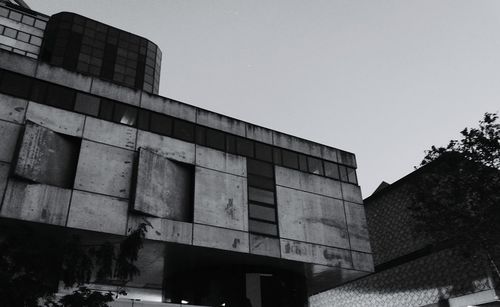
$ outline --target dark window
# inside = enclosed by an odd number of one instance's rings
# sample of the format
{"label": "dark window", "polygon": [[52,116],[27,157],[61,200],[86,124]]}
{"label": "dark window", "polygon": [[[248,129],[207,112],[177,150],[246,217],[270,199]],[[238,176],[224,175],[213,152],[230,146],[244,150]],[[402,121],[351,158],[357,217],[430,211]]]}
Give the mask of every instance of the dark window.
{"label": "dark window", "polygon": [[357,180],[356,171],[354,168],[346,167],[347,171],[348,182],[355,184],[357,184]]}
{"label": "dark window", "polygon": [[276,220],[276,212],[274,208],[273,208],[262,206],[255,204],[250,204],[249,207],[249,214],[250,218],[255,219],[263,220],[273,222],[277,221]]}
{"label": "dark window", "polygon": [[48,86],[47,92],[46,103],[49,105],[68,110],[73,110],[74,106],[75,94],[74,90],[52,84]]}
{"label": "dark window", "polygon": [[171,136],[172,134],[172,118],[168,116],[162,114],[156,113],[151,113],[151,117],[150,126],[151,131],[157,133],[164,135]]}
{"label": "dark window", "polygon": [[82,93],[78,92],[76,95],[75,107],[75,111],[89,115],[98,117],[99,112],[100,102],[100,98]]}
{"label": "dark window", "polygon": [[237,138],[236,143],[236,148],[237,154],[242,155],[248,157],[253,157],[254,155],[254,142],[250,140],[243,138]]}
{"label": "dark window", "polygon": [[33,82],[32,88],[30,96],[30,100],[41,103],[45,103],[45,100],[49,83],[34,79]]}
{"label": "dark window", "polygon": [[304,172],[306,172],[308,171],[307,164],[307,157],[304,155],[300,154],[298,155],[299,161],[299,169]]}
{"label": "dark window", "polygon": [[281,150],[279,148],[273,148],[273,160],[274,164],[279,165],[283,164],[282,163],[282,161]]}
{"label": "dark window", "polygon": [[138,128],[144,130],[149,130],[150,115],[151,113],[152,112],[142,109],[139,110],[138,121]]}
{"label": "dark window", "polygon": [[255,145],[255,157],[258,159],[270,162],[272,162],[272,147],[268,145],[256,142]]}
{"label": "dark window", "polygon": [[195,140],[196,144],[201,145],[206,145],[206,127],[196,126],[195,136]]}
{"label": "dark window", "polygon": [[282,154],[282,162],[283,166],[291,168],[298,169],[298,156],[297,154],[287,150],[281,150]]}
{"label": "dark window", "polygon": [[342,182],[343,181],[347,182],[348,180],[347,174],[347,170],[345,166],[339,165],[340,174],[340,178]]}
{"label": "dark window", "polygon": [[228,134],[226,136],[226,151],[229,153],[233,154],[237,154],[236,147],[236,136]]}
{"label": "dark window", "polygon": [[101,99],[100,109],[99,116],[100,118],[111,121],[113,117],[113,114],[114,102],[107,99]]}
{"label": "dark window", "polygon": [[249,220],[249,228],[250,232],[265,234],[273,236],[277,236],[277,225],[273,223],[267,223],[253,220]]}
{"label": "dark window", "polygon": [[321,160],[316,158],[310,157],[308,157],[308,168],[309,172],[314,173],[312,174],[324,175],[323,167],[322,162]]}
{"label": "dark window", "polygon": [[274,168],[272,164],[251,159],[247,159],[247,171],[249,174],[253,174],[272,178],[274,177]]}
{"label": "dark window", "polygon": [[252,187],[249,187],[248,194],[249,201],[253,201],[270,205],[274,205],[275,201],[274,192],[269,191],[256,188]]}
{"label": "dark window", "polygon": [[137,114],[137,109],[138,108],[119,103],[116,103],[115,106],[113,116],[113,121],[117,122],[118,123],[130,126],[134,126],[136,124]]}
{"label": "dark window", "polygon": [[339,172],[338,165],[335,163],[324,161],[325,173],[326,176],[337,180],[341,177],[339,177]]}
{"label": "dark window", "polygon": [[207,128],[206,133],[206,145],[215,149],[217,149],[223,151],[225,150],[225,135],[223,132],[212,129]]}
{"label": "dark window", "polygon": [[5,71],[3,75],[1,84],[0,89],[3,93],[22,98],[28,98],[31,83],[31,79],[28,77],[6,71]]}
{"label": "dark window", "polygon": [[249,174],[247,178],[248,180],[248,185],[253,186],[255,187],[269,190],[274,191],[275,187],[275,184],[273,179],[255,175]]}
{"label": "dark window", "polygon": [[193,142],[194,138],[195,128],[194,124],[189,122],[177,119],[175,119],[174,124],[174,137],[183,140],[190,142]]}

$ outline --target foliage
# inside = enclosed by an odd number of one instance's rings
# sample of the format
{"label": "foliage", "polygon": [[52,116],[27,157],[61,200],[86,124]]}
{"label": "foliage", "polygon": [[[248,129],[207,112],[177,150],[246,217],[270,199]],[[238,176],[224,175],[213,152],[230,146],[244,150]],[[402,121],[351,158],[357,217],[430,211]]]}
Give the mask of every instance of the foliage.
{"label": "foliage", "polygon": [[[34,226],[29,224],[19,223],[0,223],[0,291],[0,306],[25,307],[37,307],[41,304],[48,307],[77,307],[81,306],[96,307],[105,307],[118,294],[125,294],[122,289],[118,289],[116,293],[104,293],[92,290],[84,286],[91,281],[92,272],[96,272],[96,280],[118,279],[119,284],[124,284],[140,273],[134,263],[137,259],[139,251],[142,247],[149,223],[143,222],[128,236],[119,242],[106,242],[92,246],[83,244],[80,236],[67,234],[59,228]],[[58,289],[59,279],[68,288],[78,287],[73,293],[65,296],[58,301],[54,296]]]}
{"label": "foliage", "polygon": [[428,238],[434,243],[446,241],[453,243],[461,250],[463,255],[475,261],[484,260],[490,264],[496,273],[500,277],[495,258],[499,252],[498,242],[500,242],[500,125],[497,114],[486,113],[478,128],[464,129],[461,133],[461,139],[450,141],[446,147],[433,147],[427,153],[421,164],[421,173],[414,185],[413,202],[409,207],[416,222],[415,228],[418,233]]}

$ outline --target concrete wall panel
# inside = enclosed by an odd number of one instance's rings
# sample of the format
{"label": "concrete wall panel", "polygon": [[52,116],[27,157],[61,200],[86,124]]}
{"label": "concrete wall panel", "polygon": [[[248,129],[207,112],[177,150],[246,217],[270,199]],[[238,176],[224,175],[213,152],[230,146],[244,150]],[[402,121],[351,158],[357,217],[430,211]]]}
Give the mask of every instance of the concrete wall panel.
{"label": "concrete wall panel", "polygon": [[0,67],[5,69],[26,75],[31,76],[35,76],[36,68],[38,63],[36,60],[10,52],[4,50],[0,50]]}
{"label": "concrete wall panel", "polygon": [[202,125],[234,134],[239,135],[245,137],[245,123],[241,121],[227,117],[223,115],[201,109],[197,109],[197,123]]}
{"label": "concrete wall panel", "polygon": [[253,254],[272,257],[280,258],[280,244],[279,239],[266,236],[262,236],[253,234],[250,234],[250,253]]}
{"label": "concrete wall panel", "polygon": [[[10,168],[10,164],[6,163],[0,162],[0,201],[4,198],[3,197],[7,184]],[[0,207],[1,207],[1,203],[0,202]]]}
{"label": "concrete wall panel", "polygon": [[125,198],[129,197],[132,175],[134,156],[134,152],[127,150],[102,144],[95,143],[90,141],[83,140],[82,143],[75,181],[75,188],[87,191],[99,193],[117,197]]}
{"label": "concrete wall panel", "polygon": [[345,164],[356,168],[357,166],[356,160],[354,154],[346,152],[346,151],[339,150],[338,155],[339,163]]}
{"label": "concrete wall panel", "polygon": [[149,94],[142,91],[141,102],[141,107],[154,111],[168,115],[180,118],[191,122],[195,122],[196,116],[196,108],[192,106],[173,100],[159,96]]}
{"label": "concrete wall panel", "polygon": [[0,161],[5,162],[12,162],[14,154],[16,149],[16,145],[18,141],[22,128],[22,126],[17,124],[6,122],[0,120]]}
{"label": "concrete wall panel", "polygon": [[93,94],[115,100],[132,105],[139,106],[141,93],[139,90],[135,90],[130,88],[117,85],[116,84],[104,81],[97,78],[93,78],[92,81],[90,91]]}
{"label": "concrete wall panel", "polygon": [[254,140],[273,145],[273,141],[272,130],[254,125],[247,123],[246,126],[246,137]]}
{"label": "concrete wall panel", "polygon": [[121,147],[127,149],[134,150],[136,141],[137,129],[130,127],[94,118],[88,116],[85,121],[85,125],[83,133],[83,138],[90,140],[115,146]]}
{"label": "concrete wall panel", "polygon": [[198,167],[196,167],[195,180],[194,219],[195,223],[200,223],[228,228],[247,231],[248,229],[247,183],[245,178],[219,172]]}
{"label": "concrete wall panel", "polygon": [[338,160],[338,154],[339,150],[337,150],[337,149],[325,146],[322,146],[321,149],[321,156],[323,159],[335,162],[339,161]]}
{"label": "concrete wall panel", "polygon": [[246,176],[246,158],[239,156],[226,153],[216,150],[212,149],[202,146],[196,145],[196,165],[202,166],[208,168],[219,171],[228,173],[239,176]]}
{"label": "concrete wall panel", "polygon": [[281,186],[288,187],[304,191],[341,199],[342,197],[340,186],[340,182],[338,181],[315,175],[306,173],[299,171],[277,166],[275,168],[276,180],[276,184]]}
{"label": "concrete wall panel", "polygon": [[284,239],[280,239],[281,247],[281,252],[282,258],[292,260],[323,265],[347,268],[352,268],[351,254],[348,250],[340,249],[318,245]]}
{"label": "concrete wall panel", "polygon": [[342,182],[341,184],[343,196],[344,200],[355,203],[359,204],[363,204],[363,201],[360,187],[355,185]]}
{"label": "concrete wall panel", "polygon": [[249,240],[248,233],[244,232],[203,225],[194,224],[193,237],[193,245],[198,246],[232,251],[248,253],[249,251]]}
{"label": "concrete wall panel", "polygon": [[365,215],[365,207],[358,204],[344,202],[348,226],[351,249],[370,253],[371,251],[368,232],[367,223]]}
{"label": "concrete wall panel", "polygon": [[274,145],[307,154],[317,157],[321,157],[321,149],[322,145],[309,141],[279,132],[273,130],[273,141]]}
{"label": "concrete wall panel", "polygon": [[141,148],[149,149],[159,154],[171,159],[191,164],[194,164],[195,160],[195,144],[186,142],[152,133],[139,130],[138,133],[137,140],[136,149]]}
{"label": "concrete wall panel", "polygon": [[82,136],[85,118],[85,116],[80,114],[47,106],[32,102],[29,102],[25,119],[60,133],[78,137]]}
{"label": "concrete wall panel", "polygon": [[74,191],[72,197],[67,226],[75,228],[122,235],[126,233],[127,222],[128,202],[112,197],[85,192],[78,191]]}
{"label": "concrete wall panel", "polygon": [[27,104],[27,100],[17,98],[7,95],[0,94],[0,118],[7,121],[17,123],[23,123],[25,115]]}
{"label": "concrete wall panel", "polygon": [[328,246],[332,246],[349,249],[349,242],[343,204],[341,200],[321,196],[292,189],[277,187],[277,192],[279,223],[280,236],[284,238],[319,244]]}
{"label": "concrete wall panel", "polygon": [[69,203],[71,196],[71,190],[42,184],[32,184],[24,181],[10,180],[6,190],[3,204],[0,212],[1,216],[23,220],[65,226]]}
{"label": "concrete wall panel", "polygon": [[57,67],[46,64],[42,62],[38,62],[38,65],[36,73],[36,77],[43,80],[83,91],[90,92],[91,83],[92,79],[91,77],[80,74]]}
{"label": "concrete wall panel", "polygon": [[139,224],[145,221],[151,223],[152,228],[148,227],[148,230],[146,234],[146,238],[152,240],[185,244],[190,245],[192,244],[193,230],[193,224],[189,223],[159,218],[148,217],[132,213],[129,216],[129,220],[127,234],[136,229]]}
{"label": "concrete wall panel", "polygon": [[369,272],[374,272],[374,266],[372,254],[364,253],[360,252],[352,251],[352,257],[353,265],[354,269]]}
{"label": "concrete wall panel", "polygon": [[190,222],[192,215],[192,201],[193,173],[192,169],[147,150],[140,148],[135,196],[133,208],[140,212],[157,217],[170,219],[174,220]]}
{"label": "concrete wall panel", "polygon": [[17,160],[14,170],[14,174],[32,181],[67,188],[72,188],[80,146],[80,140],[56,133],[51,130],[41,126],[28,122],[26,125]]}

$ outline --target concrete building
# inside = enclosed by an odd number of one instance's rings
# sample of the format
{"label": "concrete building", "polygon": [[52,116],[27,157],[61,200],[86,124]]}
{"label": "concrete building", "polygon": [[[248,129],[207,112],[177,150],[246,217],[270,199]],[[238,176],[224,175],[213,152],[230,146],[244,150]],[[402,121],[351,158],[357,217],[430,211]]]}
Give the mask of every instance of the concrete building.
{"label": "concrete building", "polygon": [[369,197],[364,200],[367,220],[375,267],[375,272],[371,274],[310,297],[310,307],[360,307],[371,306],[398,307],[402,306],[451,307],[486,306],[500,306],[498,289],[495,289],[492,269],[467,260],[455,249],[443,244],[431,245],[429,241],[416,234],[413,227],[414,223],[408,208],[411,200],[412,187],[420,176],[425,176],[428,167],[435,167],[436,161],[404,177],[391,185],[384,183]]}
{"label": "concrete building", "polygon": [[[125,284],[129,295],[116,301],[116,306],[178,306],[182,304],[209,306],[238,306],[247,298],[253,307],[282,306],[307,306],[309,296],[373,272],[373,263],[360,188],[357,183],[355,155],[351,153],[251,124],[158,95],[161,51],[155,44],[143,38],[76,14],[64,12],[49,17],[8,2],[0,2],[1,45],[0,60],[0,221],[5,222],[28,222],[38,225],[53,225],[69,232],[77,232],[86,240],[93,241],[124,236],[140,222],[147,219],[152,225],[138,263],[142,275]],[[91,286],[98,289],[112,289],[113,281],[95,281]]]}

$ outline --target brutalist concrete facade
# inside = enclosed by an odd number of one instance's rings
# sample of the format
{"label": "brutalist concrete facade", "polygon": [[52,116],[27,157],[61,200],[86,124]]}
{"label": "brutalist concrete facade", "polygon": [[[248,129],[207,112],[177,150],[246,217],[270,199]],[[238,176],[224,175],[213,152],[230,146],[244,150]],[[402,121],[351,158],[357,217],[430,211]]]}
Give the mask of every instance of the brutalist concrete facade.
{"label": "brutalist concrete facade", "polygon": [[[124,236],[144,219],[152,224],[138,264],[142,274],[127,285],[129,296],[118,301],[116,306],[130,306],[135,297],[134,306],[148,305],[150,301],[161,302],[166,306],[184,304],[242,306],[226,289],[233,287],[254,306],[305,306],[307,296],[331,288],[335,285],[373,272],[373,263],[360,188],[356,179],[356,162],[353,154],[248,123],[137,89],[122,86],[91,75],[84,75],[7,51],[0,51],[0,218],[61,226],[66,231],[77,231],[87,238]],[[95,288],[108,289],[106,285],[96,284]]]}

